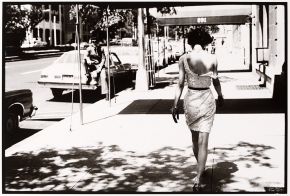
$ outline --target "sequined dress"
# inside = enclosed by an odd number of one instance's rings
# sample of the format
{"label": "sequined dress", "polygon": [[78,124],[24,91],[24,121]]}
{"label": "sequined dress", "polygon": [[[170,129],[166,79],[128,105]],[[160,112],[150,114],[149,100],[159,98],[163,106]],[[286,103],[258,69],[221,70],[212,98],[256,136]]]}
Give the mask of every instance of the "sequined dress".
{"label": "sequined dress", "polygon": [[[210,89],[204,90],[193,90],[188,88],[188,90],[184,98],[184,107],[186,122],[189,128],[194,131],[205,132],[210,133],[212,125],[213,125],[214,117],[216,110],[216,106],[215,99]],[[198,88],[205,88],[210,87],[211,83],[211,79],[215,77],[212,72],[206,73],[208,74],[199,75],[193,72],[190,68],[188,64],[186,56],[182,59],[184,59],[185,76],[189,87]]]}

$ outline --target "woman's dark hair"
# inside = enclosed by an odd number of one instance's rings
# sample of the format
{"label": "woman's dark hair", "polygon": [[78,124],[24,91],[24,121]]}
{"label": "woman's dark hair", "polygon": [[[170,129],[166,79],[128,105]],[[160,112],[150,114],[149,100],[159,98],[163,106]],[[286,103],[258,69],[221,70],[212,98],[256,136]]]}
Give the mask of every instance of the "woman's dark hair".
{"label": "woman's dark hair", "polygon": [[205,29],[201,28],[194,28],[196,29],[191,28],[188,33],[187,38],[188,36],[188,44],[192,46],[193,47],[197,44],[201,45],[203,48],[207,45],[211,43],[213,41],[213,37],[210,36],[210,35]]}

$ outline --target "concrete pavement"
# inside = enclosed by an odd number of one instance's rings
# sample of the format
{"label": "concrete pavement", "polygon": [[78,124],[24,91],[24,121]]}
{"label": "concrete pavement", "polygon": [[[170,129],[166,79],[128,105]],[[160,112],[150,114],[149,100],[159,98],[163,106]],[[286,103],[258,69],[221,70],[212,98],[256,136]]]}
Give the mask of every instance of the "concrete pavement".
{"label": "concrete pavement", "polygon": [[[79,114],[76,114],[53,125],[12,146],[5,151],[4,168],[5,191],[49,191],[82,192],[192,192],[192,180],[195,176],[196,163],[191,148],[191,135],[185,123],[183,111],[181,111],[179,123],[174,123],[170,114],[178,72],[177,63],[159,71],[156,88],[145,92],[139,92],[129,89],[121,92],[112,100],[111,105],[105,100],[99,101],[84,109],[84,120],[81,126]],[[206,174],[203,180],[203,191],[211,193],[236,192],[266,192],[285,193],[285,110],[276,107],[267,88],[258,88],[257,76],[250,73],[220,73],[223,92],[226,99],[224,108],[218,108],[209,143],[209,154],[207,164]]]}

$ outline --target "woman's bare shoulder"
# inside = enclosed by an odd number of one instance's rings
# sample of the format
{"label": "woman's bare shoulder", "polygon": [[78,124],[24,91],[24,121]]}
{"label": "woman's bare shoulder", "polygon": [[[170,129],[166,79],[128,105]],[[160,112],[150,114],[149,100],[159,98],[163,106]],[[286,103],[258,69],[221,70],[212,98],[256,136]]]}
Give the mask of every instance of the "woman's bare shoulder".
{"label": "woman's bare shoulder", "polygon": [[181,55],[183,56],[180,56],[178,63],[179,61],[179,64],[182,64],[183,63],[185,58],[186,58],[186,54]]}
{"label": "woman's bare shoulder", "polygon": [[187,56],[186,53],[184,54],[181,56],[180,55],[179,61],[183,61],[186,57]]}

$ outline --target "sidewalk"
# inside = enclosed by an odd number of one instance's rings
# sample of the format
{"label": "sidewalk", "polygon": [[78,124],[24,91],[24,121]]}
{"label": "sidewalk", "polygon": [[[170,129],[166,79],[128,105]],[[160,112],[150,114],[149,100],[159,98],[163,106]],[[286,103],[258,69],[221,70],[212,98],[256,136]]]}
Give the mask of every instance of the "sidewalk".
{"label": "sidewalk", "polygon": [[[158,84],[155,89],[147,92],[138,92],[128,89],[119,93],[109,106],[108,101],[102,100],[84,109],[84,123],[80,126],[80,118],[77,114],[39,132],[7,149],[5,153],[5,185],[6,191],[68,191],[93,192],[97,191],[106,192],[192,192],[192,180],[195,176],[196,161],[193,157],[191,146],[191,135],[186,126],[183,111],[178,124],[173,122],[169,110],[172,104],[178,73],[178,64],[174,64],[159,72]],[[222,89],[226,100],[224,108],[218,109],[209,142],[209,152],[203,190],[211,193],[220,192],[280,192],[284,190],[285,176],[285,114],[271,106],[269,90],[257,88],[257,81],[252,73],[226,73],[221,76]]]}

